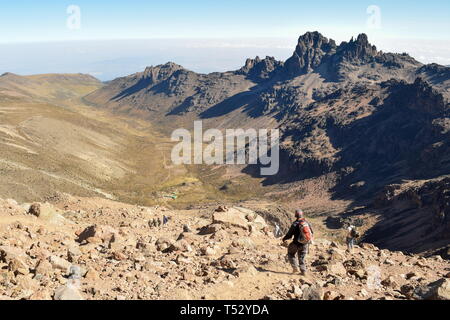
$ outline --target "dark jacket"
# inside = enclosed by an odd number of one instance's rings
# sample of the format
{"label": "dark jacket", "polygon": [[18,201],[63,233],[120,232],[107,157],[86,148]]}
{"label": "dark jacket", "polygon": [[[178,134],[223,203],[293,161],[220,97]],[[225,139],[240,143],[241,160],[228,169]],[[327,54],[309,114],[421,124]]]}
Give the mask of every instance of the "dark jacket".
{"label": "dark jacket", "polygon": [[298,243],[299,243],[298,240],[300,236],[300,231],[299,224],[303,221],[307,222],[310,228],[312,233],[314,234],[313,229],[310,223],[305,220],[306,219],[302,219],[300,220],[296,220],[291,226],[288,232],[284,238],[283,237],[283,241],[286,241],[292,239],[292,237],[294,237],[293,242]]}

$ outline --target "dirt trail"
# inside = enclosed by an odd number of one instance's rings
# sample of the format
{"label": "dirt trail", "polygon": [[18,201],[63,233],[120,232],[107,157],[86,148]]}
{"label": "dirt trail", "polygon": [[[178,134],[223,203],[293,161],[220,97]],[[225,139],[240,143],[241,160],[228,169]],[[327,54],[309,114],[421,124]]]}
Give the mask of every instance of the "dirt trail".
{"label": "dirt trail", "polygon": [[[53,204],[18,205],[14,200],[0,200],[0,298],[25,299],[56,299],[55,291],[60,288],[64,289],[73,266],[80,267],[81,277],[77,297],[92,299],[188,299],[252,300],[265,299],[407,299],[416,298],[414,290],[438,280],[443,288],[440,292],[444,297],[450,269],[448,262],[439,257],[423,258],[380,249],[366,244],[351,254],[346,252],[343,245],[324,239],[319,230],[307,260],[310,273],[305,277],[291,273],[291,268],[285,259],[286,250],[274,236],[270,225],[252,210],[240,207],[219,208],[207,207],[202,209],[173,211],[162,207],[142,207],[99,198],[82,198],[59,194],[49,200]],[[169,218],[168,224],[163,224],[164,216]]]}

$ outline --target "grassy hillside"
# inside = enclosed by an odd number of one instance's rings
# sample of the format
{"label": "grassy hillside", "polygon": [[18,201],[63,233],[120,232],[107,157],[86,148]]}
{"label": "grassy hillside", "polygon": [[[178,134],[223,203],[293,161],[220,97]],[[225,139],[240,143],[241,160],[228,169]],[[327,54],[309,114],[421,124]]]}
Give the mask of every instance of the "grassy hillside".
{"label": "grassy hillside", "polygon": [[7,74],[0,77],[0,173],[2,178],[0,184],[0,196],[4,198],[14,198],[20,201],[36,201],[60,192],[89,196],[94,195],[145,204],[165,203],[175,206],[186,206],[194,202],[208,202],[247,199],[258,193],[256,188],[259,184],[258,179],[250,179],[251,188],[241,182],[237,183],[239,172],[230,176],[226,167],[213,168],[200,166],[172,166],[170,155],[173,143],[165,135],[161,135],[149,122],[134,118],[116,115],[84,105],[81,98],[86,94],[100,87],[101,83],[94,78],[84,75],[49,75],[21,76]]}
{"label": "grassy hillside", "polygon": [[0,76],[0,93],[6,95],[15,97],[56,103],[60,104],[68,100],[81,97],[102,87],[103,85],[99,80],[89,75],[81,74],[47,74],[26,76],[22,76],[10,73],[7,73]]}

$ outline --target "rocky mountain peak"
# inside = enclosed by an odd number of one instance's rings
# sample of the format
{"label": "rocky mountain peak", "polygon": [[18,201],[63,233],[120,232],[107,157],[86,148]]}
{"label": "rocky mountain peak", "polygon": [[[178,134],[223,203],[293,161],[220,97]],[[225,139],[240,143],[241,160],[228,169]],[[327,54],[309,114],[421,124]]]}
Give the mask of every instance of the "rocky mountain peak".
{"label": "rocky mountain peak", "polygon": [[268,56],[264,59],[262,59],[258,56],[254,59],[247,59],[244,67],[237,71],[237,74],[242,74],[246,75],[250,79],[257,81],[262,81],[271,78],[273,74],[279,70],[283,66],[283,62],[277,60],[273,57]]}
{"label": "rocky mountain peak", "polygon": [[349,42],[342,42],[338,47],[334,40],[326,38],[318,32],[307,32],[299,38],[297,46],[293,56],[286,61],[285,65],[285,69],[288,76],[296,76],[311,72],[316,68],[326,62],[331,62],[331,70],[338,69],[340,64],[347,62],[358,65],[373,62],[375,58],[382,54],[375,46],[371,45],[366,34],[360,34],[356,39],[352,38]]}
{"label": "rocky mountain peak", "polygon": [[182,66],[172,62],[168,62],[168,63],[162,65],[154,66],[147,67],[142,74],[142,78],[147,80],[151,80],[151,83],[156,83],[164,80],[168,78],[176,72],[180,70],[185,70]]}
{"label": "rocky mountain peak", "polygon": [[318,32],[308,32],[299,37],[298,43],[293,56],[286,61],[285,68],[288,74],[292,76],[298,75],[310,72],[321,64],[324,58],[333,54],[336,49],[336,45],[335,41],[327,38]]}
{"label": "rocky mountain peak", "polygon": [[346,61],[360,63],[364,63],[371,62],[374,58],[380,54],[375,46],[371,45],[366,34],[362,34],[358,35],[357,39],[351,39],[350,42],[343,42],[337,49],[337,55]]}
{"label": "rocky mountain peak", "polygon": [[335,44],[334,40],[329,40],[320,33],[316,31],[314,32],[308,32],[303,35],[299,37],[297,49],[304,47],[319,48],[321,48],[323,44],[328,44],[330,43]]}
{"label": "rocky mountain peak", "polygon": [[353,41],[363,46],[371,46],[368,40],[368,36],[366,34],[362,33],[363,34],[359,34],[356,40]]}

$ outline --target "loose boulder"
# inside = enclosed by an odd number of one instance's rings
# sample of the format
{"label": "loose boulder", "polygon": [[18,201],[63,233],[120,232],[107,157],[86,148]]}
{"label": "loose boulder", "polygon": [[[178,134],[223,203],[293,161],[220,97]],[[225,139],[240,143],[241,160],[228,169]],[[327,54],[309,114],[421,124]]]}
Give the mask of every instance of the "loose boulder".
{"label": "loose boulder", "polygon": [[322,287],[318,284],[317,283],[303,289],[303,300],[323,300],[323,292]]}
{"label": "loose boulder", "polygon": [[26,254],[19,249],[7,246],[0,246],[0,262],[4,263],[8,266],[8,270],[16,274],[20,274],[24,275],[29,273],[29,268],[26,262]]}
{"label": "loose boulder", "polygon": [[239,207],[233,207],[223,211],[218,211],[214,212],[213,217],[213,224],[221,224],[227,227],[234,227],[241,228],[247,230],[260,231],[267,227],[267,225],[264,219],[251,210]]}
{"label": "loose boulder", "polygon": [[416,288],[413,293],[413,298],[417,300],[450,300],[450,279],[441,279],[437,281],[426,285],[420,286]]}
{"label": "loose boulder", "polygon": [[77,234],[78,236],[77,242],[81,243],[85,241],[89,242],[89,239],[100,239],[104,243],[109,243],[117,241],[119,237],[119,232],[113,228],[109,226],[102,226],[94,225],[88,227],[82,231]]}
{"label": "loose boulder", "polygon": [[84,300],[84,298],[76,287],[70,284],[67,284],[67,285],[59,287],[55,292],[54,296],[54,300],[69,300],[73,301],[78,300]]}

